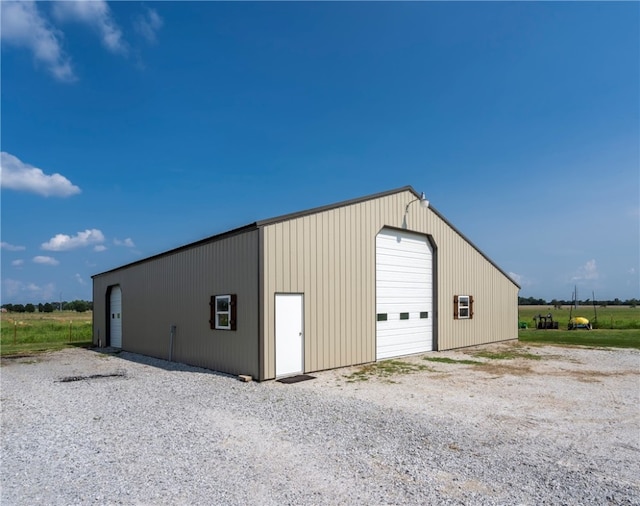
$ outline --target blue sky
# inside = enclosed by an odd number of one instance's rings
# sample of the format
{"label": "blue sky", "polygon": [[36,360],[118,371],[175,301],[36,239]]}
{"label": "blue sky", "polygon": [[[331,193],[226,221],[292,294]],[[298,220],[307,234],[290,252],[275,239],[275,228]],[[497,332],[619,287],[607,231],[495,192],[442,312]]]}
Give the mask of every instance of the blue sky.
{"label": "blue sky", "polygon": [[523,297],[570,298],[575,284],[581,298],[640,298],[640,119],[640,3],[518,3],[410,3],[36,2],[1,2],[2,302],[20,303],[91,298],[91,275],[254,221],[409,185],[425,193],[432,204],[521,285]]}

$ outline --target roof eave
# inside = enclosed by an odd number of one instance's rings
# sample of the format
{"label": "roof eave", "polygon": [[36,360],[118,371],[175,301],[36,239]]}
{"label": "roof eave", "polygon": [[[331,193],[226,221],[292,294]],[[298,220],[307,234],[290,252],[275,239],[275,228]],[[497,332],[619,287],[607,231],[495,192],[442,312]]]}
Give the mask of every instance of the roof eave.
{"label": "roof eave", "polygon": [[212,242],[227,238],[236,235],[258,229],[256,222],[211,236],[205,238],[194,242],[141,259],[114,268],[91,276],[92,279],[115,271],[127,268],[156,259],[200,246]]}

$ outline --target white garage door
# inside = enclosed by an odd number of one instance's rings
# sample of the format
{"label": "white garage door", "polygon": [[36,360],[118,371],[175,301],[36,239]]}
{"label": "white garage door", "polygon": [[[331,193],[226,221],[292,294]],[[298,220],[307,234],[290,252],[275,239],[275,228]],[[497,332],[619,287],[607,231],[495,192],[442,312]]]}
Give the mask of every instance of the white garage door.
{"label": "white garage door", "polygon": [[115,286],[111,289],[110,298],[110,346],[118,348],[122,348],[122,294],[119,286]]}
{"label": "white garage door", "polygon": [[376,299],[377,329],[376,359],[381,359],[423,352],[432,350],[433,305],[432,250],[426,237],[412,233],[384,228],[376,237]]}

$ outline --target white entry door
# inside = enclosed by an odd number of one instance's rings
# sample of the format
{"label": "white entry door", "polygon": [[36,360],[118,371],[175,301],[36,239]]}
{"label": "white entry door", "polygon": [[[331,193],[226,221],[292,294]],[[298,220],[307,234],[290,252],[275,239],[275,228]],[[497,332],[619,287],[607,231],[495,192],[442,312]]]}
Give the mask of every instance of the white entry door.
{"label": "white entry door", "polygon": [[275,343],[276,373],[277,377],[302,373],[304,369],[303,358],[303,294],[276,294],[275,299]]}
{"label": "white entry door", "polygon": [[120,286],[115,286],[111,288],[110,299],[110,308],[109,312],[110,320],[110,347],[122,348],[122,294]]}

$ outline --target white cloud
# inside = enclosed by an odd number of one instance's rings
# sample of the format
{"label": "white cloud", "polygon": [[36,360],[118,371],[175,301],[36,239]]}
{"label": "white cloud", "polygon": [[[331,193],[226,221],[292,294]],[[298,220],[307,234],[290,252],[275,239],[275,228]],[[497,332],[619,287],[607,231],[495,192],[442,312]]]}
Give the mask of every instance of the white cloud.
{"label": "white cloud", "polygon": [[508,276],[520,286],[520,287],[525,288],[530,287],[535,285],[535,281],[523,275],[515,273],[516,272],[508,272]]}
{"label": "white cloud", "polygon": [[32,52],[36,62],[42,63],[53,76],[60,81],[71,82],[76,79],[69,58],[64,52],[61,45],[62,33],[50,24],[41,14],[35,2],[31,1],[0,1],[1,19],[0,39],[5,43],[26,48]]}
{"label": "white cloud", "polygon": [[24,246],[13,245],[11,244],[3,241],[1,242],[0,243],[0,248],[9,251],[23,251],[27,248]]}
{"label": "white cloud", "polygon": [[108,249],[107,248],[107,247],[101,244],[97,245],[92,249],[97,252],[102,252]]}
{"label": "white cloud", "polygon": [[74,237],[64,234],[58,234],[49,240],[48,242],[42,243],[41,248],[45,250],[54,251],[65,251],[95,244],[103,243],[105,239],[103,233],[97,229],[87,229],[87,230],[79,232]]}
{"label": "white cloud", "polygon": [[35,300],[40,300],[44,301],[51,300],[54,294],[55,290],[54,284],[50,283],[43,286],[36,285],[35,283],[25,283],[21,281],[9,279],[2,280],[3,288],[3,295],[7,297],[18,299],[22,297],[28,302],[32,302]]}
{"label": "white cloud", "polygon": [[[61,28],[65,23],[77,23],[89,28],[96,33],[102,44],[107,50],[113,53],[127,56],[131,49],[124,36],[123,31],[116,21],[106,0],[78,0],[46,2],[0,0],[1,16],[0,37],[4,48],[10,46],[26,49],[32,54],[35,62],[42,66],[58,80],[64,82],[72,82],[77,80],[70,57],[64,49],[64,34]],[[157,43],[157,34],[164,24],[162,17],[153,9],[143,5],[143,12],[136,16],[133,22],[134,29],[150,44]],[[51,7],[44,7],[48,3]]]}
{"label": "white cloud", "polygon": [[591,280],[598,279],[599,275],[595,259],[593,259],[588,261],[582,266],[578,269],[576,274],[571,278],[572,281]]}
{"label": "white cloud", "polygon": [[116,246],[123,246],[132,248],[136,246],[131,238],[127,238],[123,240],[120,240],[116,238],[113,241]]}
{"label": "white cloud", "polygon": [[74,185],[66,178],[59,174],[47,175],[40,169],[25,163],[13,155],[6,152],[0,152],[0,163],[1,187],[21,191],[26,191],[46,196],[67,197],[81,192],[80,188]]}
{"label": "white cloud", "polygon": [[22,259],[16,259],[18,260],[13,260],[11,263],[12,266],[16,267],[20,267],[24,264],[24,260]]}
{"label": "white cloud", "polygon": [[138,17],[135,23],[136,30],[151,44],[157,43],[157,32],[163,25],[163,20],[155,10],[147,7],[145,14]]}
{"label": "white cloud", "polygon": [[86,283],[85,281],[79,273],[76,273],[74,277],[78,283],[82,285],[86,285]]}
{"label": "white cloud", "polygon": [[35,283],[31,283],[27,286],[27,290],[33,294],[33,296],[45,301],[53,298],[55,290],[55,286],[53,283],[49,283],[43,286],[39,286],[34,284]]}
{"label": "white cloud", "polygon": [[20,291],[23,285],[23,283],[19,281],[10,279],[4,279],[3,282],[4,287],[3,291],[5,296],[13,296],[17,295]]}
{"label": "white cloud", "polygon": [[522,276],[516,273],[512,272],[508,272],[509,277],[513,280],[518,284],[521,285],[522,280]]}
{"label": "white cloud", "polygon": [[33,258],[33,262],[35,263],[54,266],[59,265],[59,261],[52,257],[46,256],[36,256]]}
{"label": "white cloud", "polygon": [[122,36],[122,32],[113,19],[110,8],[104,0],[77,0],[71,1],[55,2],[53,12],[55,17],[60,21],[74,21],[82,23],[92,27],[99,33],[102,43],[110,52],[125,54],[128,52],[128,47]]}

